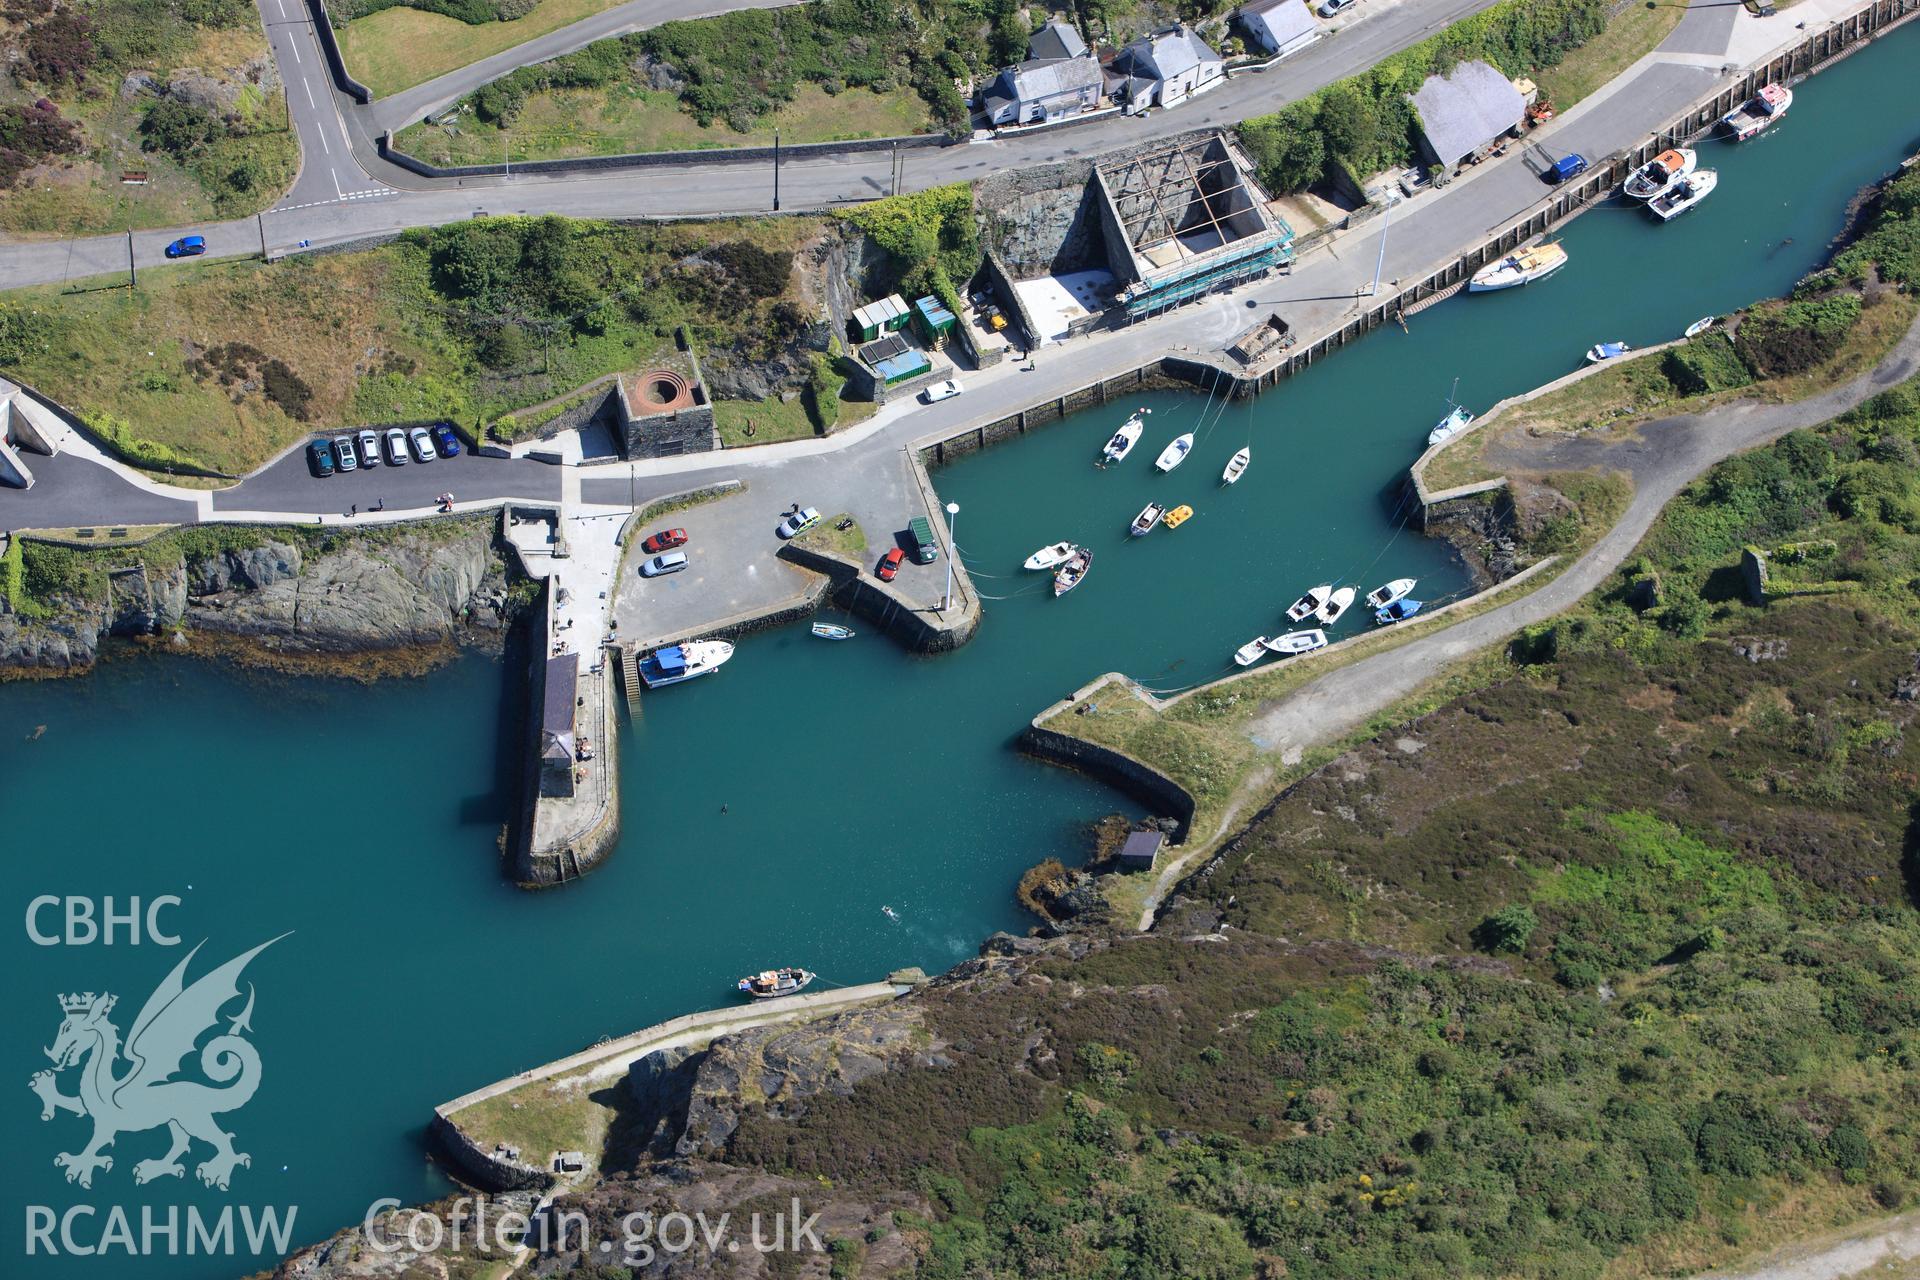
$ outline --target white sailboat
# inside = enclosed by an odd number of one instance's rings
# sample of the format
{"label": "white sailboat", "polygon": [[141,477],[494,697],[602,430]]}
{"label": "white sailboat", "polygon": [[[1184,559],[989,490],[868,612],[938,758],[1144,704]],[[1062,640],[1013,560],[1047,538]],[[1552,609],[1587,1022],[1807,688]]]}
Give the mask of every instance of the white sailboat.
{"label": "white sailboat", "polygon": [[1222,483],[1226,485],[1234,484],[1245,472],[1250,462],[1250,448],[1244,447],[1233,455],[1223,472]]}
{"label": "white sailboat", "polygon": [[1449,411],[1429,434],[1426,445],[1431,448],[1463,432],[1475,420],[1475,415],[1456,403],[1458,378],[1456,377],[1448,399]]}
{"label": "white sailboat", "polygon": [[1320,606],[1315,615],[1323,625],[1332,626],[1352,604],[1357,594],[1353,587],[1342,587],[1332,593],[1331,597]]}
{"label": "white sailboat", "polygon": [[1333,594],[1332,584],[1321,584],[1313,588],[1293,603],[1286,612],[1287,621],[1298,623],[1311,615],[1316,614]]}
{"label": "white sailboat", "polygon": [[1472,277],[1469,283],[1468,292],[1489,292],[1524,285],[1548,276],[1565,265],[1568,260],[1568,252],[1557,243],[1543,243],[1507,255],[1483,268]]}
{"label": "white sailboat", "polygon": [[1194,434],[1189,432],[1176,437],[1159,456],[1155,463],[1156,469],[1164,473],[1169,472],[1185,460],[1194,443]]}
{"label": "white sailboat", "polygon": [[1054,568],[1070,559],[1078,547],[1070,542],[1063,541],[1033,552],[1024,562],[1024,569],[1031,571],[1042,571]]}
{"label": "white sailboat", "polygon": [[1241,646],[1234,652],[1234,664],[1243,667],[1251,666],[1272,652],[1267,637],[1261,636]]}

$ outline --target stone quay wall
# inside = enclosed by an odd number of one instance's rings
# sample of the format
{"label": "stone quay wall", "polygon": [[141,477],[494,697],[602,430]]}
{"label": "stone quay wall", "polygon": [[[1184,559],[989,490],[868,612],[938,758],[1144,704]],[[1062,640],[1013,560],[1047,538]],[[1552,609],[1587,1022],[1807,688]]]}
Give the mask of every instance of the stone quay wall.
{"label": "stone quay wall", "polygon": [[884,632],[915,651],[940,652],[958,648],[972,638],[979,624],[981,613],[977,596],[959,591],[961,568],[955,565],[956,609],[943,618],[938,611],[922,611],[892,586],[868,575],[864,566],[834,552],[786,543],[779,552],[780,558],[825,576],[829,584],[827,592],[837,605],[881,628]]}
{"label": "stone quay wall", "polygon": [[1018,743],[1022,751],[1036,758],[1082,772],[1112,786],[1161,814],[1173,817],[1178,825],[1171,838],[1173,845],[1183,843],[1188,837],[1196,807],[1194,797],[1184,787],[1149,764],[1121,751],[1047,727],[1045,722],[1071,705],[1090,705],[1088,700],[1105,689],[1118,696],[1148,696],[1124,676],[1103,676],[1076,692],[1070,702],[1057,703],[1038,714],[1023,730]]}

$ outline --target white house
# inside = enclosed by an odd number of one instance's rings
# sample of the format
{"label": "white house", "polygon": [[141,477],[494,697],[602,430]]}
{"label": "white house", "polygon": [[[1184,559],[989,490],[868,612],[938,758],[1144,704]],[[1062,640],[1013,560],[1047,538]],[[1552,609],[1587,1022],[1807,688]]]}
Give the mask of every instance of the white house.
{"label": "white house", "polygon": [[1113,60],[1112,70],[1123,78],[1130,107],[1141,110],[1152,106],[1171,107],[1225,82],[1222,57],[1183,23],[1157,32],[1127,45]]}
{"label": "white house", "polygon": [[1099,106],[1105,89],[1105,77],[1098,62],[1088,56],[1028,61],[1002,70],[981,94],[981,108],[990,126],[1051,122]]}
{"label": "white house", "polygon": [[1285,56],[1294,53],[1312,43],[1324,34],[1324,30],[1313,16],[1304,0],[1253,0],[1239,9],[1239,20],[1252,39],[1271,54]]}

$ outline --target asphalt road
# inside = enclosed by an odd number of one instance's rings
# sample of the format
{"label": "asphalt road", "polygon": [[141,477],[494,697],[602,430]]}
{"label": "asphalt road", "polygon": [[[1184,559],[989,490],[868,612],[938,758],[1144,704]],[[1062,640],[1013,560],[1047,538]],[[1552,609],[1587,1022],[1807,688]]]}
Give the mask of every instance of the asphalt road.
{"label": "asphalt road", "polygon": [[362,513],[378,507],[419,508],[431,506],[439,494],[451,491],[459,502],[508,497],[557,503],[561,498],[562,468],[528,459],[502,459],[467,454],[423,464],[384,465],[319,478],[312,473],[303,444],[232,487],[212,494],[213,512],[265,512],[299,514],[346,512],[355,504]]}
{"label": "asphalt road", "polygon": [[[428,180],[378,160],[373,140],[380,128],[380,102],[364,109],[336,91],[328,80],[315,34],[298,0],[258,0],[303,147],[303,167],[290,195],[262,217],[134,234],[133,264],[141,268],[165,265],[164,247],[181,234],[203,234],[213,257],[292,252],[465,219],[481,212],[495,214],[559,212],[582,217],[690,216],[766,212],[773,208],[771,163],[732,164],[581,175]],[[1490,4],[1492,0],[1364,0],[1342,29],[1266,72],[1246,73],[1174,110],[984,143],[902,153],[904,191],[1074,158],[1262,114],[1355,72]],[[780,169],[781,205],[787,211],[814,210],[876,198],[890,192],[892,157],[881,154],[785,161]],[[118,235],[11,244],[0,249],[0,288],[57,282],[126,271],[128,239]],[[639,0],[612,13],[636,21],[644,5],[664,15],[673,10],[668,0]],[[530,48],[564,35],[565,31],[528,43]],[[517,51],[499,57],[517,62],[527,56]]]}
{"label": "asphalt road", "polygon": [[122,478],[119,474],[88,459],[64,453],[51,457],[29,453],[24,456],[36,479],[32,489],[0,488],[0,529],[102,527],[144,524],[195,523],[198,515],[193,501],[155,494]]}

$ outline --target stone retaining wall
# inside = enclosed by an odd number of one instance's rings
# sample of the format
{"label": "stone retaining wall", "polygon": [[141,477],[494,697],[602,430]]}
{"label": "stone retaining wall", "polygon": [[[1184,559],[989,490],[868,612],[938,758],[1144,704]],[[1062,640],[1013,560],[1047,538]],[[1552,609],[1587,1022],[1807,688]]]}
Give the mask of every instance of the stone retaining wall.
{"label": "stone retaining wall", "polygon": [[356,79],[347,71],[329,15],[322,0],[307,0],[309,16],[331,76],[336,86],[363,106],[372,103],[374,96],[372,91]]}
{"label": "stone retaining wall", "polygon": [[[511,164],[494,164],[438,167],[394,147],[391,132],[381,134],[376,142],[381,158],[420,176],[435,179],[451,179],[519,173],[552,175],[600,172],[624,169],[737,165],[761,163],[769,165],[769,181],[775,152],[771,147],[716,148],[687,151],[654,152],[525,161]],[[781,160],[832,157],[897,149],[918,149],[948,146],[951,141],[944,133],[901,137],[787,145],[778,149]],[[321,0],[308,0],[317,6]]]}
{"label": "stone retaining wall", "polygon": [[[1178,825],[1170,840],[1175,845],[1187,840],[1197,803],[1186,789],[1148,764],[1120,751],[1046,727],[1040,722],[1052,716],[1057,708],[1049,708],[1038,716],[1021,732],[1019,749],[1036,758],[1083,772],[1113,787],[1159,813],[1173,817]],[[1078,700],[1107,682],[1107,677],[1075,694]]]}
{"label": "stone retaining wall", "polygon": [[[971,592],[959,593],[957,614],[948,620],[922,611],[890,585],[870,576],[864,566],[837,554],[788,542],[779,551],[780,558],[825,576],[830,584],[828,590],[837,605],[881,628],[884,632],[918,652],[938,652],[956,649],[972,638],[981,618],[979,603]],[[959,587],[961,578],[957,570],[954,583]]]}
{"label": "stone retaining wall", "polygon": [[544,1191],[556,1185],[557,1179],[544,1169],[507,1158],[505,1154],[485,1147],[462,1130],[443,1110],[437,1109],[429,1127],[429,1137],[443,1156],[464,1179],[485,1190],[498,1191],[525,1189]]}

